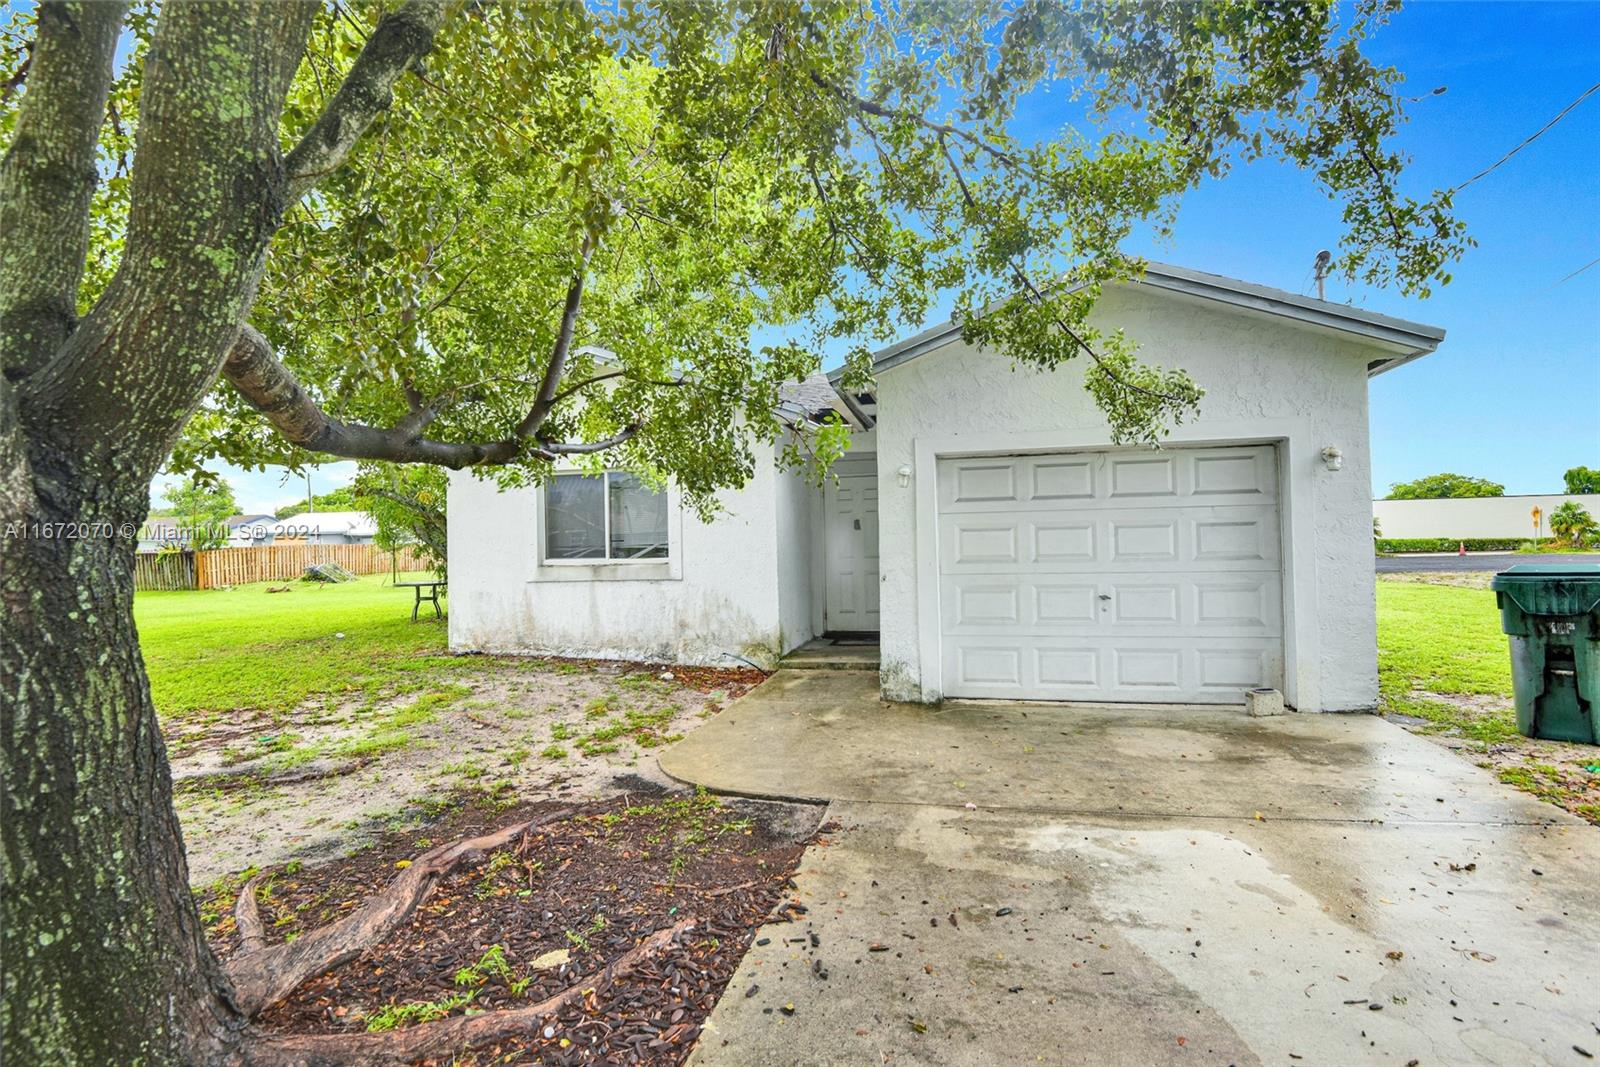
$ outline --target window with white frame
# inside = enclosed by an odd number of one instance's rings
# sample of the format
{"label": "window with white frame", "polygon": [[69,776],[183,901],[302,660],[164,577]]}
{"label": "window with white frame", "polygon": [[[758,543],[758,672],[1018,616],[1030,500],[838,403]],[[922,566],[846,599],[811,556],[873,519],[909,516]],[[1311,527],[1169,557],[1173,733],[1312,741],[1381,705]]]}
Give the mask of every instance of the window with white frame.
{"label": "window with white frame", "polygon": [[660,560],[668,557],[668,503],[665,491],[653,489],[631,474],[609,471],[603,475],[557,474],[546,487],[545,510],[545,556],[546,560],[597,561]]}

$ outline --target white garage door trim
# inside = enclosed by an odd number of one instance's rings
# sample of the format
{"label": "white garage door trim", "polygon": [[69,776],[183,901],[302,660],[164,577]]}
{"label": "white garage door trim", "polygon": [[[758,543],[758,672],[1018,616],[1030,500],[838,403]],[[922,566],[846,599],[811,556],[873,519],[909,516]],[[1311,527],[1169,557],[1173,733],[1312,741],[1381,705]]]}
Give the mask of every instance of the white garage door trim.
{"label": "white garage door trim", "polygon": [[1276,448],[1266,444],[1242,446],[938,457],[936,474],[938,671],[944,696],[1016,699],[1237,703],[1250,685],[1284,686],[1285,645],[1282,544]]}

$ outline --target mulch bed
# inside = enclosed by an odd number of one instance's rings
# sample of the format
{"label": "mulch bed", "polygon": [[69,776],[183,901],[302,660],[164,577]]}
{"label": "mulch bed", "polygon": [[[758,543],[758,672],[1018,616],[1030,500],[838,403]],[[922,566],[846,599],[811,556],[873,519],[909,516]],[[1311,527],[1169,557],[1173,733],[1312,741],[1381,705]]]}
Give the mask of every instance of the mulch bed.
{"label": "mulch bed", "polygon": [[[370,850],[317,868],[281,869],[257,893],[271,944],[346,915],[391,880],[406,861],[430,847],[564,809],[574,812],[444,879],[407,924],[359,958],[301,986],[257,1020],[265,1030],[304,1033],[354,1033],[392,1021],[396,1005],[444,1004],[472,993],[470,1002],[450,1008],[450,1015],[535,1003],[595,975],[651,933],[692,917],[695,927],[636,971],[577,1001],[547,1020],[544,1038],[508,1041],[477,1049],[462,1059],[422,1063],[675,1064],[683,1061],[760,925],[784,902],[806,842],[772,833],[747,805],[725,806],[710,796],[676,793],[620,798],[578,806],[543,803],[499,810],[481,797],[469,798],[427,827],[389,832]],[[230,893],[208,900],[213,943],[224,958],[238,947]],[[535,970],[532,961],[564,949],[567,963]],[[417,1021],[416,1008],[399,1025]]]}
{"label": "mulch bed", "polygon": [[[694,666],[640,661],[570,657],[543,656],[534,658],[541,664],[580,666],[600,673],[618,675],[646,674],[655,677],[670,673],[674,682],[701,693],[724,692],[731,699],[744,695],[767,678],[770,673],[753,667]],[[527,657],[511,656],[492,657],[519,666],[529,666],[530,662]],[[472,652],[463,654],[476,656],[482,653]]]}

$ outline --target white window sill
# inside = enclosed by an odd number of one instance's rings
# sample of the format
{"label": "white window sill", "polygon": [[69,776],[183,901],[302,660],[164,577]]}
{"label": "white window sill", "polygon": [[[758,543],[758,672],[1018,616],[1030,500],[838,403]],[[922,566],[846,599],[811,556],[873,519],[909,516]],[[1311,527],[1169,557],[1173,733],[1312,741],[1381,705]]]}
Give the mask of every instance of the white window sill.
{"label": "white window sill", "polygon": [[536,566],[533,582],[586,582],[679,580],[682,574],[672,558],[645,560],[544,560]]}

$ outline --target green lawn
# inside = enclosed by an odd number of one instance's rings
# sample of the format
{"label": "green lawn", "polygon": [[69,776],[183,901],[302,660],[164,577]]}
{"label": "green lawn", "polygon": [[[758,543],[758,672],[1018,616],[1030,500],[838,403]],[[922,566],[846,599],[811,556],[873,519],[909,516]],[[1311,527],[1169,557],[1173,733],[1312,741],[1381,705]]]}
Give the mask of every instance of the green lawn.
{"label": "green lawn", "polygon": [[286,713],[308,697],[403,692],[451,673],[459,661],[446,655],[446,629],[425,604],[423,621],[411,623],[412,591],[389,586],[387,576],[377,575],[334,586],[293,580],[288,592],[267,593],[273,582],[216,590],[138,593],[135,615],[157,710],[167,720],[201,717],[247,708]]}
{"label": "green lawn", "polygon": [[1419,729],[1461,748],[1458,737],[1473,742],[1462,751],[1506,783],[1600,825],[1600,753],[1594,746],[1521,737],[1515,730],[1508,642],[1502,631],[1494,594],[1486,589],[1426,581],[1380,580],[1377,584],[1380,689],[1382,710],[1427,719]]}
{"label": "green lawn", "polygon": [[[1493,742],[1515,737],[1514,718],[1507,703],[1512,695],[1509,652],[1492,591],[1449,585],[1380,580],[1377,584],[1379,668],[1383,710],[1423,717],[1481,741]],[[1504,701],[1445,701],[1417,694],[1418,690],[1428,693],[1464,697],[1499,697]],[[1473,709],[1473,703],[1493,706]]]}

